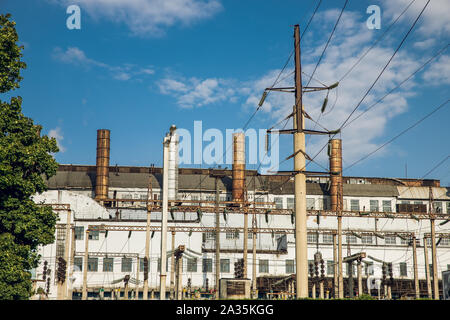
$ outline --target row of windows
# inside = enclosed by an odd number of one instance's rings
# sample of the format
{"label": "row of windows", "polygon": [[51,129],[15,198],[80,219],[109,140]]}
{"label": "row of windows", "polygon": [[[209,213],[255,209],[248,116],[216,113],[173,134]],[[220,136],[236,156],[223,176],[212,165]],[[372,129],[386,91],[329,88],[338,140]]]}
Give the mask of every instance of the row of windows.
{"label": "row of windows", "polygon": [[[362,235],[360,241],[363,244],[375,244],[375,237],[371,235]],[[398,244],[396,236],[384,236],[384,243],[388,245],[394,245]],[[308,243],[317,243],[318,239],[320,240],[318,233],[308,233],[307,238]],[[323,243],[327,243],[332,244],[333,242],[333,234],[324,234],[321,235]],[[348,234],[350,235],[346,235],[346,243],[354,244],[358,244],[358,238],[354,235]],[[403,245],[409,244],[409,240],[399,238],[399,243]],[[450,239],[442,239],[441,245],[450,245]]]}
{"label": "row of windows", "polygon": [[[133,266],[133,258],[121,258],[121,272],[132,272]],[[114,258],[103,258],[103,272],[114,272]],[[210,258],[204,258],[202,261],[202,273],[212,272],[213,266],[213,260]],[[98,272],[98,258],[88,258],[88,272]],[[198,263],[196,258],[187,259],[187,272],[197,272]],[[220,273],[230,273],[230,259],[220,259]],[[259,273],[269,273],[269,259],[259,259]],[[290,274],[295,273],[295,263],[293,259],[287,259],[285,262],[285,273]],[[330,276],[334,274],[335,264],[333,260],[326,260],[326,274]],[[364,262],[364,271],[365,275],[374,275],[373,262]],[[408,269],[406,261],[399,263],[400,276],[408,276],[407,268]],[[75,257],[74,263],[82,272],[83,262],[83,257]],[[140,272],[144,272],[144,259],[140,257]],[[352,264],[352,274],[356,276],[356,266]],[[349,276],[349,265],[346,263],[346,275]],[[160,258],[158,260],[157,272],[160,272]],[[168,271],[169,259],[167,259],[166,267],[166,271]],[[314,264],[314,260],[308,260],[308,264]],[[432,265],[429,264],[430,275],[432,272]],[[450,265],[447,265],[447,269],[450,270]]]}
{"label": "row of windows", "polygon": [[[361,209],[360,200],[358,199],[350,199],[350,204],[349,211],[366,211],[368,210],[374,212],[392,212],[392,200],[381,200],[381,207],[380,204],[380,200],[369,200],[369,209],[364,206]],[[307,203],[306,206],[308,210],[322,209],[329,209],[326,199],[322,199],[306,198]],[[443,202],[439,201],[433,201],[434,208],[436,213],[443,213]],[[283,197],[274,197],[274,201],[277,209],[284,209],[283,201]],[[287,203],[286,209],[295,209],[295,201],[293,197],[286,197]],[[406,204],[423,204],[423,201],[408,201],[403,200],[399,203]],[[450,213],[450,201],[446,202],[447,213]],[[344,207],[347,207],[347,199],[344,199]]]}

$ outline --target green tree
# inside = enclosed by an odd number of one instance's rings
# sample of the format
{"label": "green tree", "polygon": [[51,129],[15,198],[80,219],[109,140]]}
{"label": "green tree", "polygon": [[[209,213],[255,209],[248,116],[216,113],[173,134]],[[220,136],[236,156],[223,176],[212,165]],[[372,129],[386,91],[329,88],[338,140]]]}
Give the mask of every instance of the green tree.
{"label": "green tree", "polygon": [[[50,208],[36,205],[31,198],[35,193],[41,193],[46,190],[45,180],[56,174],[58,165],[51,154],[59,151],[55,139],[39,135],[42,127],[34,124],[32,119],[24,116],[21,109],[22,97],[12,97],[8,103],[0,99],[0,300],[25,299],[30,298],[32,285],[30,270],[38,266],[39,258],[37,250],[39,245],[45,245],[53,242],[57,217]],[[18,35],[15,29],[15,22],[10,20],[10,15],[0,15],[0,95],[20,87],[19,83],[21,79],[20,70],[26,68],[26,64],[21,61],[23,46],[17,46]]]}

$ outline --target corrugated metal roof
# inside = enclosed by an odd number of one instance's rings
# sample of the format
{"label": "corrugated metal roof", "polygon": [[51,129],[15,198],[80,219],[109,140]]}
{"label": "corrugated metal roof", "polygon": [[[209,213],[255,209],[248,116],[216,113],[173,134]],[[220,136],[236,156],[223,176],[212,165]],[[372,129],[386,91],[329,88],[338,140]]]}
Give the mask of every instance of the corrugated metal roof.
{"label": "corrugated metal roof", "polygon": [[[413,188],[408,187],[398,186],[399,198],[402,199],[429,199],[429,187],[411,187]],[[435,200],[450,200],[450,187],[432,187],[433,195]]]}
{"label": "corrugated metal roof", "polygon": [[[89,171],[58,171],[57,174],[48,180],[48,187],[51,189],[68,189],[72,188],[91,189],[95,186],[95,172]],[[157,173],[153,174],[143,173],[114,173],[110,172],[109,179],[109,184],[111,188],[135,188],[148,189],[149,177],[151,178],[153,188],[160,189],[162,182],[162,174]],[[255,188],[258,190],[268,190],[273,194],[294,194],[294,182],[287,177],[273,176],[268,175],[266,176],[249,176],[246,180],[247,189],[251,191]],[[390,185],[372,184],[344,184],[344,196],[366,196],[393,197],[398,196],[401,188],[408,189],[405,187],[398,187]],[[179,174],[179,191],[203,190],[215,190],[215,178],[205,174]],[[311,183],[307,183],[307,195],[329,195],[327,184]],[[229,175],[219,179],[219,188],[222,190],[227,190],[231,192],[232,184],[232,180]],[[419,188],[415,187],[409,189],[414,190]],[[441,190],[446,188],[433,188]],[[429,190],[425,186],[423,189]]]}

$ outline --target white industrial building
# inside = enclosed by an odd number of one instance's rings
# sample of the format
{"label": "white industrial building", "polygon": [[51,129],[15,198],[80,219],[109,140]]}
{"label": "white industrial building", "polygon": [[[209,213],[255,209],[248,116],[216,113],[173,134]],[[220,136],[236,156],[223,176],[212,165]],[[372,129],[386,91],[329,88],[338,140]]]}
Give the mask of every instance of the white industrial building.
{"label": "white industrial building", "polygon": [[[130,298],[137,284],[142,298],[143,262],[146,235],[147,199],[161,199],[162,170],[158,168],[138,167],[109,167],[108,199],[126,199],[115,202],[103,203],[95,200],[95,186],[96,166],[61,165],[56,175],[48,181],[48,191],[34,197],[36,203],[70,205],[72,223],[75,228],[75,272],[68,282],[69,288],[74,290],[74,297],[79,297],[82,287],[82,272],[85,247],[85,232],[88,226],[110,225],[115,226],[142,226],[144,231],[91,231],[88,244],[89,256],[87,278],[89,298],[97,297],[101,288],[104,299],[110,298],[112,290],[120,288],[123,296],[123,277],[130,275]],[[396,218],[397,204],[425,204],[428,210],[431,189],[436,216],[437,252],[437,275],[441,278],[441,272],[450,268],[450,240],[446,238],[439,239],[439,235],[449,233],[449,224],[445,224],[450,213],[450,187],[439,187],[439,180],[426,180],[344,177],[344,211],[356,213],[352,217],[343,216],[343,257],[364,251],[367,256],[393,263],[393,276],[395,280],[406,280],[398,290],[392,289],[394,297],[414,295],[413,249],[410,239],[404,234],[413,233],[417,240],[417,255],[418,273],[422,297],[427,295],[423,240],[425,235],[430,232],[430,220]],[[276,231],[256,234],[256,261],[252,257],[253,242],[251,232],[248,241],[248,278],[257,278],[257,288],[260,294],[285,290],[272,287],[267,283],[294,275],[295,247],[292,216],[285,213],[294,206],[293,181],[284,176],[260,175],[254,171],[246,171],[248,202],[274,202],[277,209],[287,209],[277,214],[275,210],[255,215],[258,228]],[[327,178],[310,178],[307,184],[308,234],[308,259],[312,261],[317,250],[321,251],[325,264],[326,279],[333,283],[333,237],[325,230],[337,230],[336,217],[325,215],[330,206]],[[175,248],[184,244],[187,250],[183,259],[182,284],[206,293],[207,282],[210,290],[215,284],[215,232],[190,232],[186,230],[174,233]],[[209,170],[179,168],[177,199],[215,201],[215,178],[209,176]],[[234,278],[234,263],[243,256],[243,232],[230,231],[220,235],[221,278]],[[33,271],[35,279],[41,280],[43,262],[47,260],[50,271],[49,299],[56,299],[56,258],[64,255],[65,228],[58,228],[55,242],[38,250],[42,257],[40,267]],[[215,213],[206,211],[199,215],[196,211],[188,212],[180,211],[171,209],[168,219],[168,227],[215,227]],[[150,244],[149,288],[157,298],[159,286],[160,231],[152,232]],[[221,204],[220,227],[242,228],[244,215],[223,210],[227,204]],[[220,201],[230,201],[232,196],[231,170],[227,170],[227,175],[219,180]],[[364,270],[364,281],[369,277],[382,278],[381,263],[365,257]],[[161,226],[161,211],[151,211],[151,226]],[[57,223],[64,226],[66,222],[66,211],[58,211],[60,219]],[[169,230],[167,237],[168,251],[172,249],[172,234]],[[376,218],[364,216],[368,212],[386,213]],[[169,253],[167,287],[169,292],[171,264]],[[428,245],[428,263],[431,264],[431,249]],[[344,277],[348,278],[348,270],[344,264]],[[256,276],[252,272],[253,263],[256,263]],[[37,286],[45,287],[45,283],[37,281]],[[254,217],[249,214],[249,228]],[[141,264],[137,273],[137,258]],[[373,262],[373,269],[367,266]]]}

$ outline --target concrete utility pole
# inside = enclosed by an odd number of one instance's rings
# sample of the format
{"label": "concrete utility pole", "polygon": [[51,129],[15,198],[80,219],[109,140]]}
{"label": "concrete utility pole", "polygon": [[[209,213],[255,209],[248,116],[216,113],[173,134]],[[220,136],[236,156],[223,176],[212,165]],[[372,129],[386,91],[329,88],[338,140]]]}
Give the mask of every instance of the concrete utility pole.
{"label": "concrete utility pole", "polygon": [[136,258],[136,285],[135,300],[139,300],[139,280],[140,266],[140,262],[139,255],[137,255]]}
{"label": "concrete utility pole", "polygon": [[220,215],[219,211],[220,191],[218,181],[219,177],[215,176],[215,187],[216,193],[215,197],[216,203],[216,219],[215,223],[216,225],[215,248],[215,291],[215,298],[219,300],[219,293],[220,271]]}
{"label": "concrete utility pole", "polygon": [[416,299],[419,299],[420,297],[420,291],[418,275],[417,260],[416,241],[416,237],[414,236],[412,237],[413,253],[413,259],[414,277],[415,295]]}
{"label": "concrete utility pole", "polygon": [[[145,271],[144,269],[144,279],[143,296],[143,300],[148,300],[148,271],[150,264],[150,253],[149,255],[151,236],[150,238],[150,234],[151,214],[152,202],[147,202],[147,213],[146,232],[145,253],[145,260],[147,264],[147,267]],[[153,194],[151,186],[151,176],[149,179],[149,188],[147,196],[147,200],[152,200]]]}
{"label": "concrete utility pole", "polygon": [[[252,227],[254,231],[253,230],[252,239],[252,297],[253,299],[257,299],[257,287],[256,280],[257,276],[256,271],[256,233],[257,223],[255,211],[254,212],[252,218]],[[254,191],[254,197],[253,195],[254,202],[253,207],[255,210],[256,206],[256,192],[255,177],[253,177]]]}
{"label": "concrete utility pole", "polygon": [[176,232],[172,231],[172,246],[171,263],[170,282],[170,299],[174,299],[175,283],[175,233]]}
{"label": "concrete utility pole", "polygon": [[363,293],[362,276],[362,264],[360,260],[358,260],[357,263],[357,269],[358,287],[358,296],[361,296]]}
{"label": "concrete utility pole", "polygon": [[[151,212],[152,211],[148,210],[147,215],[146,233],[145,254],[145,258],[147,262],[147,270],[145,270],[144,271],[144,281],[143,296],[143,300],[148,300],[148,269],[150,264],[149,254],[150,242],[150,220]],[[147,272],[146,274],[145,271]]]}
{"label": "concrete utility pole", "polygon": [[72,282],[73,273],[74,267],[74,261],[76,246],[75,231],[75,227],[71,227],[71,248],[70,263],[71,264],[67,263],[69,271],[69,275],[66,279],[66,282],[71,281],[69,290],[68,291],[68,300],[72,300],[73,291]]}
{"label": "concrete utility pole", "polygon": [[334,297],[336,300],[339,296],[338,287],[339,286],[338,279],[338,275],[337,250],[337,235],[335,234],[333,234],[333,267],[334,265],[333,272],[333,287],[334,285],[333,289]]}
{"label": "concrete utility pole", "polygon": [[248,210],[247,201],[245,201],[244,206],[244,235],[243,254],[244,263],[243,274],[243,278],[246,279],[248,278]]}
{"label": "concrete utility pole", "polygon": [[294,179],[295,205],[295,220],[296,274],[296,294],[297,298],[304,298],[308,297],[308,270],[307,247],[307,235],[306,190],[306,177],[304,172],[306,163],[305,158],[305,134],[303,131],[304,120],[302,98],[302,83],[300,39],[299,25],[295,25],[294,30],[295,64],[295,105],[294,128],[296,131],[294,134],[294,167],[295,175]]}
{"label": "concrete utility pole", "polygon": [[425,269],[427,288],[428,298],[432,298],[432,293],[430,277],[430,273],[428,259],[428,251],[427,238],[424,237],[423,239],[424,243],[424,257]]}
{"label": "concrete utility pole", "polygon": [[89,249],[88,245],[89,239],[89,234],[90,230],[88,228],[85,233],[85,251],[83,265],[83,281],[82,296],[82,300],[87,300],[88,291],[87,286],[87,279],[88,259],[88,253]]}
{"label": "concrete utility pole", "polygon": [[70,240],[71,220],[71,210],[70,208],[67,210],[66,221],[65,246],[64,257],[64,258],[66,262],[66,275],[65,280],[63,283],[63,292],[62,297],[63,299],[67,299],[68,292],[67,291],[67,281],[69,281],[69,257],[71,238]]}
{"label": "concrete utility pole", "polygon": [[429,198],[430,196],[429,207],[430,219],[431,235],[432,269],[433,287],[434,297],[432,297],[436,300],[439,300],[439,291],[438,282],[437,265],[436,248],[435,225],[435,212],[434,208],[433,191],[431,185],[429,188]]}
{"label": "concrete utility pole", "polygon": [[166,268],[167,260],[166,262],[167,250],[167,227],[168,205],[168,178],[169,156],[169,146],[171,135],[173,131],[171,126],[171,133],[166,135],[163,142],[163,196],[161,228],[161,258],[160,267],[161,265],[160,274],[160,300],[165,300],[166,290]]}

